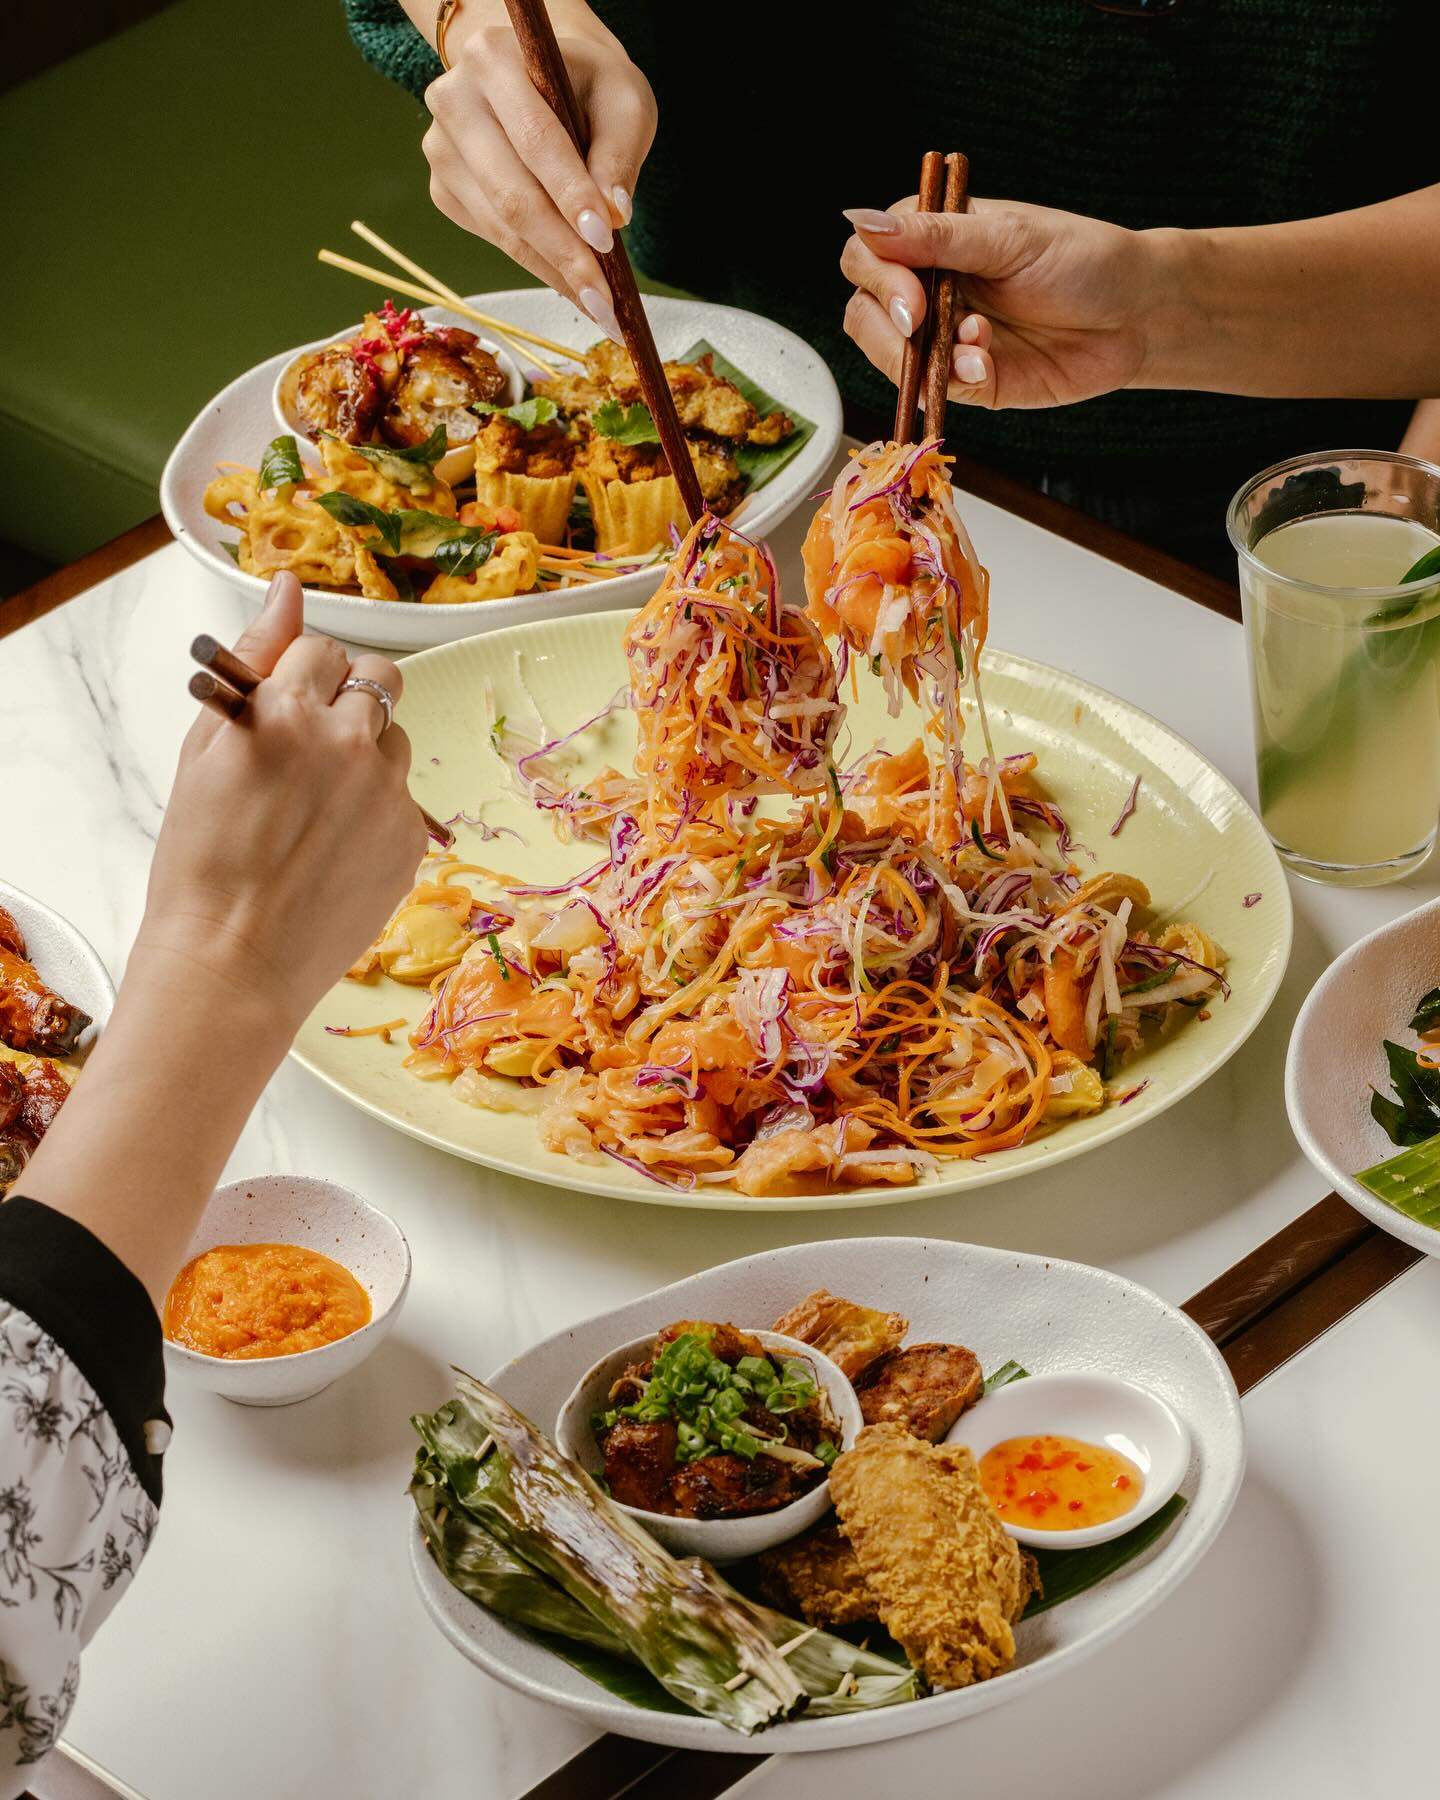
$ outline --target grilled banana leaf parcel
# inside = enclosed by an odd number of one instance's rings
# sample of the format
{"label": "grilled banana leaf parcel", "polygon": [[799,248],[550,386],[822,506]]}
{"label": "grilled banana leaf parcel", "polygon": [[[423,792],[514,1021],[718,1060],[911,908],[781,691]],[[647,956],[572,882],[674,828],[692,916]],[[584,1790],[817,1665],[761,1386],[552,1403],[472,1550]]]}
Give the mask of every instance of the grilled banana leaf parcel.
{"label": "grilled banana leaf parcel", "polygon": [[[805,1637],[803,1626],[734,1592],[706,1563],[676,1560],[617,1509],[585,1473],[562,1456],[528,1421],[483,1384],[461,1374],[457,1399],[412,1421],[423,1442],[411,1488],[430,1549],[446,1578],[489,1610],[527,1626],[641,1665],[670,1695],[692,1709],[746,1733],[807,1707],[811,1717],[913,1699],[920,1690],[914,1672],[822,1632]],[[601,1680],[599,1669],[577,1657],[575,1664]],[[786,1656],[778,1650],[802,1636]]]}

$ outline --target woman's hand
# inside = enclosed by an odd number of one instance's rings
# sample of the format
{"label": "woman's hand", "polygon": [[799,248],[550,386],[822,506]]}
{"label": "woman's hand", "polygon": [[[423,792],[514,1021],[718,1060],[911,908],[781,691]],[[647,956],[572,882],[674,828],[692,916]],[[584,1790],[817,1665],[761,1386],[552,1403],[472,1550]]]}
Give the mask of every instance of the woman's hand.
{"label": "woman's hand", "polygon": [[413,878],[427,841],[419,810],[407,791],[410,743],[398,724],[381,732],[381,703],[365,692],[337,693],[348,674],[376,680],[398,700],[403,682],[395,664],[375,654],[355,658],[329,637],[303,636],[302,595],[293,575],[274,580],[264,610],[237,643],[237,654],[266,678],[237,724],[202,711],[183,744],[173,790],[152,865],[147,906],[132,964],[135,974],[158,961],[204,972],[270,1009],[287,1038],[376,935]]}
{"label": "woman's hand", "polygon": [[464,0],[446,41],[453,66],[426,90],[433,121],[422,144],[431,168],[431,195],[438,208],[464,228],[484,238],[581,307],[609,336],[620,342],[611,296],[596,253],[611,249],[614,229],[628,223],[636,180],[655,133],[656,105],[648,83],[620,43],[579,0],[554,0],[550,12],[589,136],[588,160],[580,158],[565,129],[531,83],[501,0]]}
{"label": "woman's hand", "polygon": [[846,332],[880,371],[898,380],[903,344],[924,317],[925,291],[915,269],[944,268],[959,271],[959,320],[949,388],[950,400],[992,408],[1033,408],[1065,404],[1131,385],[1146,385],[1147,330],[1165,304],[1163,233],[1135,232],[1094,219],[1024,204],[971,199],[969,212],[957,215],[918,213],[913,196],[886,212],[855,208],[844,215],[857,229],[843,251],[840,268],[856,287],[845,316]]}

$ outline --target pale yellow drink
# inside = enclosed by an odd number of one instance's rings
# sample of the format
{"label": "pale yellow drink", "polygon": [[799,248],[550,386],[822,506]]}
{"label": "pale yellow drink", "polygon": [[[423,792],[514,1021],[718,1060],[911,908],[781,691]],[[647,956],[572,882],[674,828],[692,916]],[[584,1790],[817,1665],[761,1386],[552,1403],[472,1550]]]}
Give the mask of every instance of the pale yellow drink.
{"label": "pale yellow drink", "polygon": [[1340,510],[1296,519],[1256,538],[1241,561],[1241,581],[1252,670],[1261,814],[1276,847],[1302,873],[1355,886],[1394,879],[1425,856],[1434,840],[1440,803],[1440,584],[1395,590],[1417,559],[1440,544],[1440,535],[1414,519],[1373,512]]}

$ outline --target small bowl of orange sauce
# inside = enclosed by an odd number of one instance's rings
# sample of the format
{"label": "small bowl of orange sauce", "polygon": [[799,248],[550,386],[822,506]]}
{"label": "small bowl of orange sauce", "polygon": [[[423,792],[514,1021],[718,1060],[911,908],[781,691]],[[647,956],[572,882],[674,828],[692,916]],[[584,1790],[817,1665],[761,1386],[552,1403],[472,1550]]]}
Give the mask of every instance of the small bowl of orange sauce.
{"label": "small bowl of orange sauce", "polygon": [[286,1405],[313,1396],[366,1359],[393,1326],[408,1287],[412,1263],[406,1239],[393,1219],[349,1190],[314,1177],[266,1176],[232,1183],[214,1192],[162,1309],[168,1375],[245,1405]]}
{"label": "small bowl of orange sauce", "polygon": [[1120,1377],[1079,1372],[1032,1376],[1009,1383],[983,1399],[959,1419],[949,1438],[967,1444],[978,1462],[981,1482],[1008,1534],[1030,1547],[1077,1548],[1105,1542],[1137,1527],[1168,1502],[1184,1480],[1190,1461],[1190,1431],[1161,1397]]}

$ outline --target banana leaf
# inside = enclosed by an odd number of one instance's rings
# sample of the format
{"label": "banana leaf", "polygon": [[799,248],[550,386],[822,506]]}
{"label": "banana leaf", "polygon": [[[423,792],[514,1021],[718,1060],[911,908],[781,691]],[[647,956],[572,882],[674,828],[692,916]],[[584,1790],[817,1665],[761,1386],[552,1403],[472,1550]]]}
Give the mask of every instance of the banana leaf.
{"label": "banana leaf", "polygon": [[1356,1179],[1386,1204],[1408,1217],[1431,1227],[1440,1228],[1440,1134],[1403,1150],[1399,1153],[1357,1174]]}
{"label": "banana leaf", "polygon": [[1136,1558],[1167,1532],[1188,1504],[1183,1496],[1175,1495],[1149,1519],[1124,1535],[1106,1543],[1078,1549],[1058,1550],[1036,1549],[1034,1553],[1040,1569],[1044,1592],[1033,1596],[1023,1616],[1026,1620],[1090,1589]]}
{"label": "banana leaf", "polygon": [[[472,1509],[477,1494],[502,1501],[504,1453],[497,1448],[481,1459],[479,1451],[489,1433],[485,1420],[470,1419],[462,1401],[454,1401],[431,1418],[414,1421],[423,1438],[410,1490],[431,1553],[448,1581],[484,1607],[542,1636],[548,1649],[617,1696],[656,1710],[692,1711],[645,1669],[628,1634],[602,1619],[485,1528]],[[916,1672],[828,1633],[815,1632],[784,1658],[806,1695],[806,1716],[821,1717],[914,1699],[921,1690]],[[800,1623],[737,1592],[704,1563],[674,1563],[675,1569],[729,1603],[778,1649],[806,1631]],[[468,1488],[472,1507],[463,1504],[450,1480],[451,1468]],[[449,1466],[433,1444],[448,1439],[456,1452]],[[556,1457],[559,1468],[579,1477],[580,1472]],[[440,1414],[454,1408],[457,1416],[442,1421]]]}
{"label": "banana leaf", "polygon": [[[531,1564],[619,1637],[666,1690],[695,1710],[747,1734],[791,1713],[807,1700],[804,1688],[751,1614],[734,1603],[705,1564],[680,1564],[615,1506],[586,1473],[559,1455],[552,1444],[493,1390],[463,1373],[457,1373],[458,1398],[412,1423],[440,1463],[458,1502],[505,1547]],[[726,1684],[742,1673],[748,1678],[734,1688]],[[486,1437],[494,1446],[482,1457]]]}
{"label": "banana leaf", "polygon": [[803,448],[815,431],[814,423],[796,413],[785,401],[774,398],[703,338],[678,360],[692,363],[710,354],[715,373],[731,382],[762,417],[774,410],[785,410],[795,429],[778,444],[771,446],[740,444],[735,451],[736,462],[746,480],[746,492],[753,492],[767,483]]}

